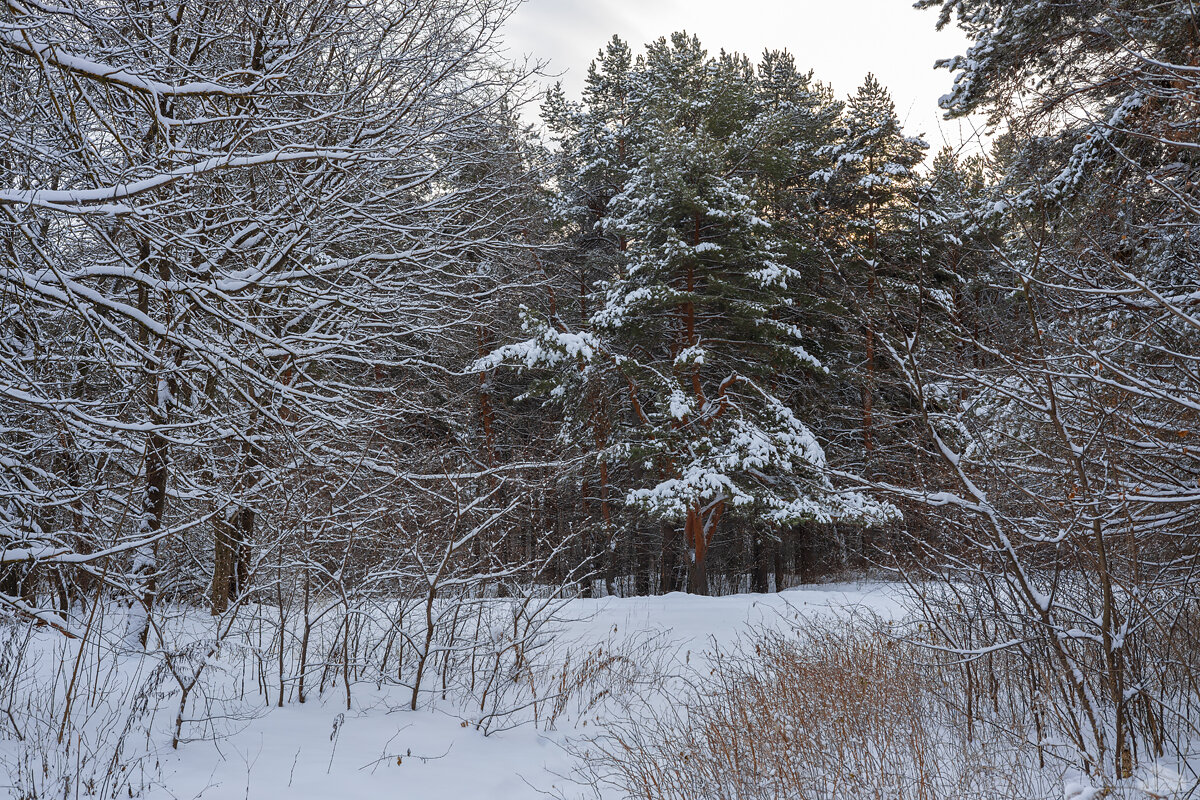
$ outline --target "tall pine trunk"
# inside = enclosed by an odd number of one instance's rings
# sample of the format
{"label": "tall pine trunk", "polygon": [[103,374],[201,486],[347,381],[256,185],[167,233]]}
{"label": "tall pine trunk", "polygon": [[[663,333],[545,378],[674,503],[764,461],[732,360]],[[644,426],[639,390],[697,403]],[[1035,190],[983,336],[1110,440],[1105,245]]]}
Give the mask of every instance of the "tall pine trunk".
{"label": "tall pine trunk", "polygon": [[709,592],[707,564],[709,537],[706,533],[703,516],[699,509],[689,509],[685,526],[685,537],[689,546],[691,559],[689,574],[689,590],[692,594],[706,596]]}

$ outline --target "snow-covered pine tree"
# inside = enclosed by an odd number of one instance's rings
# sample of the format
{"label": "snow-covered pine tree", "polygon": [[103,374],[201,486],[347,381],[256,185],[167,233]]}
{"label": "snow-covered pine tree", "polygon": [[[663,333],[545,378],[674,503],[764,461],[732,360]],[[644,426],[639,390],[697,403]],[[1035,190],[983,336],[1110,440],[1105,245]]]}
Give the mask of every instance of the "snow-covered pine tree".
{"label": "snow-covered pine tree", "polygon": [[826,201],[835,213],[826,225],[825,234],[833,238],[831,258],[840,265],[851,306],[857,306],[863,321],[863,371],[860,381],[862,446],[864,469],[871,470],[872,452],[878,445],[875,418],[878,329],[881,323],[880,281],[895,273],[902,277],[913,268],[903,260],[903,240],[909,227],[901,222],[915,202],[919,182],[916,169],[921,163],[927,146],[920,138],[905,136],[889,91],[870,73],[847,103],[843,120],[843,138],[828,148],[834,166],[822,175],[827,179]]}
{"label": "snow-covered pine tree", "polygon": [[815,214],[829,160],[828,146],[835,140],[843,105],[828,86],[814,81],[812,71],[801,72],[791,52],[768,50],[758,65],[754,112],[747,124],[747,138],[751,145],[745,154],[756,177],[759,192],[765,199],[771,222],[786,225],[788,238],[811,253],[817,220]]}
{"label": "snow-covered pine tree", "polygon": [[[593,285],[614,275],[627,245],[620,236],[604,229],[602,221],[610,215],[610,203],[628,179],[637,111],[630,101],[632,52],[625,42],[615,35],[597,54],[588,71],[581,104],[568,100],[559,84],[549,91],[542,112],[555,147],[554,170],[556,190],[552,198],[552,222],[561,234],[560,247],[549,269],[550,314],[559,324],[578,331],[589,331]],[[578,553],[589,569],[602,571],[608,591],[612,592],[621,540],[628,540],[629,528],[614,519],[611,499],[614,481],[621,481],[607,450],[613,415],[620,411],[612,396],[621,389],[605,371],[594,371],[580,374],[584,381],[573,394],[578,401],[565,409],[560,439],[567,452],[578,457],[572,477],[577,483],[576,526]],[[583,580],[583,594],[590,596],[593,583],[590,578]]]}
{"label": "snow-covered pine tree", "polygon": [[690,588],[695,594],[708,592],[706,556],[726,512],[776,524],[803,519],[887,518],[892,510],[857,495],[834,492],[822,447],[787,402],[782,387],[799,374],[825,369],[804,347],[802,331],[788,318],[800,272],[787,262],[788,245],[770,221],[754,175],[744,167],[749,151],[788,142],[755,139],[757,74],[746,58],[725,53],[711,59],[695,37],[680,33],[651,43],[630,73],[631,103],[638,110],[627,175],[599,223],[603,232],[624,245],[612,276],[591,286],[595,306],[582,329],[571,329],[560,319],[527,318],[530,339],[498,349],[488,361],[548,369],[546,389],[568,408],[581,402],[580,389],[600,371],[624,388],[607,452],[639,467],[644,480],[627,491],[625,502],[681,526],[691,559]]}
{"label": "snow-covered pine tree", "polygon": [[[827,146],[837,138],[843,105],[828,86],[814,81],[812,71],[800,71],[791,52],[766,50],[758,66],[754,110],[747,124],[742,150],[746,173],[752,176],[765,218],[771,223],[788,265],[803,277],[789,282],[790,305],[775,311],[777,319],[793,324],[805,335],[805,348],[821,359],[846,345],[836,340],[844,323],[826,297],[836,282],[821,244],[823,175],[831,164]],[[752,588],[768,591],[773,571],[777,590],[786,586],[786,571],[802,573],[813,566],[828,544],[842,542],[837,526],[804,523],[780,526],[754,525],[749,532],[751,549],[743,557],[752,564]],[[830,408],[846,402],[835,382],[827,378],[787,376],[776,389],[821,437],[831,429],[825,424]]]}
{"label": "snow-covered pine tree", "polygon": [[[923,179],[918,202],[908,226],[913,244],[913,262],[920,265],[922,286],[933,306],[955,318],[956,324],[968,329],[978,328],[979,296],[993,277],[987,253],[997,233],[996,226],[990,225],[985,208],[990,194],[985,159],[981,154],[962,158],[949,147],[945,147],[934,156]],[[959,348],[966,347],[971,343],[959,341]]]}

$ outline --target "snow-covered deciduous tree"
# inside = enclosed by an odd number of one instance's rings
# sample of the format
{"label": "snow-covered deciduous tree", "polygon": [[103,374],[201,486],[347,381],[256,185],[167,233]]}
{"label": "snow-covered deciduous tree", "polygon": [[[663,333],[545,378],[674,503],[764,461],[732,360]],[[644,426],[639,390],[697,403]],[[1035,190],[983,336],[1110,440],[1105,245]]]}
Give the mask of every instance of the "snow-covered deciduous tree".
{"label": "snow-covered deciduous tree", "polygon": [[[14,0],[0,14],[0,99],[3,103],[0,215],[4,323],[0,341],[2,602],[65,628],[43,601],[50,586],[61,612],[98,577],[131,599],[130,639],[146,644],[155,597],[167,580],[175,591],[209,591],[216,611],[246,592],[255,564],[285,532],[329,525],[288,517],[289,489],[321,471],[332,488],[366,474],[360,497],[370,497],[399,472],[381,456],[407,426],[424,425],[443,404],[436,384],[457,368],[427,369],[434,359],[452,363],[456,342],[472,342],[480,301],[508,279],[489,266],[509,260],[530,212],[518,161],[483,145],[508,137],[521,74],[509,70],[495,53],[498,27],[515,6],[508,1],[432,0],[364,5],[342,0],[50,5]],[[371,512],[330,505],[339,526]]]}
{"label": "snow-covered deciduous tree", "polygon": [[924,326],[888,340],[889,354],[921,402],[931,454],[941,459],[944,478],[903,493],[946,508],[970,548],[938,554],[953,576],[978,589],[971,601],[933,599],[934,616],[949,621],[973,606],[993,628],[987,636],[947,632],[951,646],[965,654],[1011,650],[1046,672],[1034,689],[1054,698],[1053,713],[1071,741],[1076,764],[1107,783],[1127,779],[1138,764],[1188,751],[1196,729],[1179,675],[1166,665],[1186,662],[1196,643],[1187,623],[1195,597],[1197,462],[1192,440],[1197,399],[1196,237],[1200,220],[1196,203],[1196,54],[1200,48],[1194,10],[1188,4],[1050,3],[924,2],[942,7],[941,25],[955,18],[974,41],[967,54],[944,63],[958,75],[942,106],[955,115],[985,110],[1008,127],[993,153],[999,185],[978,194],[964,216],[975,230],[976,308],[968,319],[948,296],[927,296],[944,314],[923,316]]}

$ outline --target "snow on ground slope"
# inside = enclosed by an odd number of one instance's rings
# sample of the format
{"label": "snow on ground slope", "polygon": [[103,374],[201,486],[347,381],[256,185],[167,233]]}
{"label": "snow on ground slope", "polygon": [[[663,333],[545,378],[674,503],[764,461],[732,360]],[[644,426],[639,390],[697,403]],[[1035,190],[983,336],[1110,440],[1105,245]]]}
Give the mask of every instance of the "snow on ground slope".
{"label": "snow on ground slope", "polygon": [[[163,758],[162,786],[149,796],[157,798],[224,798],[318,800],[481,798],[500,800],[537,797],[540,792],[573,791],[562,777],[570,772],[573,763],[562,747],[568,736],[603,723],[602,715],[566,714],[551,732],[526,724],[486,736],[475,729],[470,709],[455,709],[448,703],[409,712],[404,690],[355,688],[350,712],[336,691],[303,705],[292,704],[244,722],[229,721],[228,735],[218,742],[194,741]],[[774,595],[745,595],[711,598],[674,594],[660,597],[579,599],[567,606],[557,637],[564,649],[584,653],[598,645],[640,641],[658,650],[643,657],[687,661],[714,644],[727,644],[750,626],[794,624],[799,615],[850,614],[860,609],[891,618],[903,613],[903,588],[892,584],[866,583],[803,587]]]}

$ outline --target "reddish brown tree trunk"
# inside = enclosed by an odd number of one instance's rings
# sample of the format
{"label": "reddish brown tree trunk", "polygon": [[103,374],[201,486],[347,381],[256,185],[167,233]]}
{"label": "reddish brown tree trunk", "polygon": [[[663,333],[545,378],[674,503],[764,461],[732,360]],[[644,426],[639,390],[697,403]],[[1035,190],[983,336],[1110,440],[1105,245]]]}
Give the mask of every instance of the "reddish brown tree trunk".
{"label": "reddish brown tree trunk", "polygon": [[699,509],[689,509],[685,523],[685,536],[690,552],[691,560],[689,574],[689,589],[690,593],[703,596],[708,594],[707,566],[707,541],[703,528],[702,519]]}

